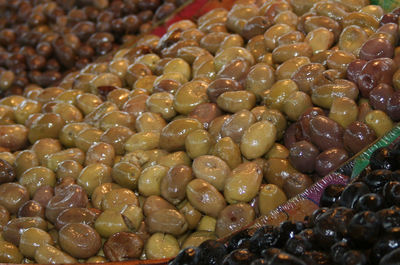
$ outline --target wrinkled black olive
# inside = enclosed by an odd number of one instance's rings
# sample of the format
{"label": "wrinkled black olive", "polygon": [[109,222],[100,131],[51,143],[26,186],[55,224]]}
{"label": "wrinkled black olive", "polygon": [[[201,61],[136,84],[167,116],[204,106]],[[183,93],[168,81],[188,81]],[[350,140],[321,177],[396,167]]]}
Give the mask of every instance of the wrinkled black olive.
{"label": "wrinkled black olive", "polygon": [[374,211],[374,212],[384,208],[384,197],[379,194],[373,193],[369,193],[360,197],[355,206],[356,211]]}
{"label": "wrinkled black olive", "polygon": [[290,221],[283,221],[279,227],[279,239],[277,244],[282,247],[285,245],[288,240],[288,239],[292,238],[302,230],[304,226],[303,225],[301,222],[298,222],[294,223]]}
{"label": "wrinkled black olive", "polygon": [[385,235],[378,240],[373,247],[370,256],[371,260],[375,263],[376,263],[385,255],[395,249],[400,247],[400,227],[396,227],[390,229],[386,231]]}
{"label": "wrinkled black olive", "polygon": [[396,162],[393,156],[389,150],[389,149],[385,147],[382,147],[377,149],[371,154],[370,161],[370,165],[371,169],[375,170],[376,169],[381,169],[396,170],[395,166]]}
{"label": "wrinkled black olive", "polygon": [[385,185],[384,188],[383,196],[385,197],[386,202],[388,206],[397,205],[395,206],[400,206],[400,182],[396,181],[392,182],[390,182]]}
{"label": "wrinkled black olive", "polygon": [[333,262],[335,263],[333,264],[343,264],[342,260],[345,253],[350,250],[350,248],[347,242],[343,241],[339,241],[331,246],[330,250],[330,254]]}
{"label": "wrinkled black olive", "polygon": [[254,253],[258,253],[262,250],[269,247],[273,247],[277,245],[279,239],[278,234],[279,236],[279,231],[275,228],[272,226],[264,226],[260,228],[259,228],[250,239],[250,246],[249,250],[253,252]]}
{"label": "wrinkled black olive", "polygon": [[377,241],[380,231],[381,224],[379,216],[377,213],[369,211],[364,211],[356,214],[354,216],[350,221],[348,228],[349,234],[352,239],[356,242],[358,247],[365,248],[369,248],[373,243]]}
{"label": "wrinkled black olive", "polygon": [[370,192],[369,188],[368,187],[365,183],[361,182],[355,182],[346,187],[343,191],[339,199],[338,200],[338,204],[345,207],[349,208],[353,208],[357,201],[361,196]]}
{"label": "wrinkled black olive", "polygon": [[321,206],[319,207],[330,207],[337,201],[345,187],[344,185],[334,184],[332,184],[325,188],[325,189],[321,197],[319,205]]}
{"label": "wrinkled black olive", "polygon": [[247,265],[257,258],[256,257],[252,252],[251,252],[247,249],[238,249],[233,251],[226,256],[221,264],[224,265]]}
{"label": "wrinkled black olive", "polygon": [[307,251],[312,249],[312,243],[307,239],[299,235],[295,235],[294,237],[288,239],[285,246],[285,249],[287,252],[296,256],[299,256],[303,254]]}
{"label": "wrinkled black olive", "polygon": [[395,227],[400,227],[400,211],[388,208],[379,211],[378,214],[381,221],[381,225],[384,230],[388,230]]}
{"label": "wrinkled black olive", "polygon": [[199,252],[198,256],[199,264],[207,264],[216,265],[221,264],[222,261],[227,253],[226,246],[225,248],[224,244],[218,241],[214,240],[207,240],[200,244],[198,248]]}
{"label": "wrinkled black olive", "polygon": [[393,180],[393,175],[392,171],[385,169],[377,169],[379,170],[374,170],[365,175],[362,179],[368,186],[370,190],[374,192],[378,192],[382,190],[383,186],[389,181]]}
{"label": "wrinkled black olive", "polygon": [[227,244],[227,251],[230,252],[236,249],[241,248],[249,248],[250,246],[250,239],[251,237],[249,228],[244,230],[240,231],[232,236],[230,238],[228,243]]}

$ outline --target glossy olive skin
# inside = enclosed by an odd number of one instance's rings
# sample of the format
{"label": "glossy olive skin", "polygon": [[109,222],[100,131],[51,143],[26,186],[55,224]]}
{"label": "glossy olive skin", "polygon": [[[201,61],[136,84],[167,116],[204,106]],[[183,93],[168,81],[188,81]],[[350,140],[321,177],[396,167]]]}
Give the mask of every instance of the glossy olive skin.
{"label": "glossy olive skin", "polygon": [[294,167],[300,171],[304,173],[310,173],[314,171],[314,166],[316,157],[318,156],[319,152],[318,148],[316,147],[312,144],[306,141],[301,141],[294,143],[290,149],[289,158],[289,160]]}
{"label": "glossy olive skin", "polygon": [[389,40],[381,38],[374,38],[376,39],[371,39],[365,42],[361,48],[360,51],[359,58],[362,60],[371,60],[379,58],[392,58],[394,54],[394,48],[392,44],[391,44]]}
{"label": "glossy olive skin", "polygon": [[325,176],[326,175],[330,172],[337,168],[349,158],[349,157],[347,153],[344,149],[336,148],[331,148],[333,149],[328,149],[321,153],[316,157],[315,168],[316,172],[321,176]]}
{"label": "glossy olive skin", "polygon": [[141,238],[135,234],[126,232],[121,232],[113,235],[106,241],[103,247],[103,250],[107,258],[112,261],[122,261],[126,259],[134,259],[139,257],[143,249],[144,244]]}
{"label": "glossy olive skin", "polygon": [[343,144],[342,139],[344,131],[340,125],[334,121],[324,116],[318,115],[310,120],[311,141],[322,150],[326,150],[333,147],[342,148]]}
{"label": "glossy olive skin", "polygon": [[[71,255],[78,258],[87,258],[92,256],[97,253],[101,246],[101,240],[100,236],[97,231],[93,228],[85,224],[71,223],[64,226],[60,229],[59,236],[59,241],[62,248]],[[87,235],[84,237],[80,236],[83,234]]]}
{"label": "glossy olive skin", "polygon": [[16,176],[15,168],[6,161],[1,159],[0,162],[0,183],[12,182],[15,178]]}
{"label": "glossy olive skin", "polygon": [[368,98],[371,91],[374,87],[381,83],[385,83],[392,86],[392,77],[395,71],[396,67],[395,63],[392,59],[388,58],[379,58],[367,62],[362,69],[358,78],[357,82],[362,95]]}
{"label": "glossy olive skin", "polygon": [[377,139],[374,130],[364,123],[359,121],[355,121],[348,126],[345,130],[343,137],[343,143],[345,148],[353,154],[357,153]]}

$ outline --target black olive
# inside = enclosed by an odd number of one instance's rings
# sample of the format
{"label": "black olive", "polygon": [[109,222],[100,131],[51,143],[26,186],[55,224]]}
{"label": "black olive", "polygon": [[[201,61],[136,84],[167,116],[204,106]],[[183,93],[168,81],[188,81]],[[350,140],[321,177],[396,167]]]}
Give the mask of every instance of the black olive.
{"label": "black olive", "polygon": [[326,187],[321,197],[319,205],[321,206],[319,207],[330,207],[337,201],[345,187],[344,185],[334,184],[333,184]]}
{"label": "black olive", "polygon": [[338,228],[335,221],[329,214],[329,212],[327,212],[320,217],[316,223],[316,225],[314,229],[317,242],[318,246],[319,244],[322,249],[329,249],[333,244],[341,239],[341,236],[339,232],[338,233]]}
{"label": "black olive", "polygon": [[357,201],[361,196],[365,194],[370,193],[370,191],[368,187],[365,183],[361,182],[354,182],[346,187],[343,191],[339,199],[338,200],[338,204],[345,207],[349,208],[353,208]]}
{"label": "black olive", "polygon": [[305,228],[307,229],[303,229],[298,235],[304,238],[309,242],[315,246],[316,238],[316,236],[314,230],[311,228]]}
{"label": "black olive", "polygon": [[342,260],[345,253],[351,249],[346,241],[339,241],[331,246],[330,250],[330,254],[333,262],[335,263],[333,264],[343,264]]}
{"label": "black olive", "polygon": [[224,244],[218,241],[214,240],[207,240],[202,243],[198,246],[199,252],[198,256],[199,264],[207,264],[216,265],[221,264],[222,261],[227,253],[227,252],[226,248]]}
{"label": "black olive", "polygon": [[170,265],[194,265],[198,264],[198,252],[199,252],[198,248],[189,247],[180,251],[178,255],[171,261],[167,264]]}
{"label": "black olive", "polygon": [[369,211],[364,211],[356,214],[354,216],[350,221],[348,228],[349,234],[359,248],[368,248],[377,241],[380,231],[381,224],[379,216],[377,213]]}
{"label": "black olive", "polygon": [[307,251],[312,249],[312,243],[307,239],[299,235],[295,235],[294,237],[288,239],[284,248],[287,252],[296,256],[299,256],[303,254]]}
{"label": "black olive", "polygon": [[271,247],[275,247],[277,245],[279,238],[279,233],[278,229],[277,229],[272,226],[263,226],[256,231],[250,239],[250,246],[249,250],[253,252],[254,253],[258,253],[262,251],[263,249]]}
{"label": "black olive", "polygon": [[394,157],[387,147],[382,147],[377,149],[371,154],[370,161],[370,165],[371,169],[375,170],[376,169],[383,169],[394,170],[395,168],[396,161],[395,161]]}
{"label": "black olive", "polygon": [[[223,260],[223,262],[218,264],[229,265],[247,265],[257,258],[256,257],[252,252],[251,252],[247,249],[237,249],[228,254]],[[203,263],[206,264],[208,263]]]}
{"label": "black olive", "polygon": [[395,205],[400,206],[400,183],[396,181],[394,184],[390,185],[388,185],[388,189],[385,193],[385,198],[388,205]]}
{"label": "black olive", "polygon": [[397,248],[384,256],[381,260],[379,264],[380,265],[399,265],[400,263],[400,248]]}
{"label": "black olive", "polygon": [[331,261],[329,256],[327,253],[319,251],[308,251],[304,253],[300,258],[309,265],[330,265],[331,263]]}
{"label": "black olive", "polygon": [[362,180],[363,181],[367,184],[371,191],[376,192],[380,192],[385,184],[389,181],[393,180],[394,177],[392,171],[385,169],[379,169],[370,172],[363,177]]}
{"label": "black olive", "polygon": [[375,263],[376,263],[385,255],[395,249],[400,247],[400,227],[396,227],[390,229],[386,231],[385,235],[378,240],[373,247],[370,256],[371,260]]}
{"label": "black olive", "polygon": [[281,249],[272,247],[273,248],[267,248],[261,251],[261,257],[268,261],[269,261],[277,255],[283,251]]}
{"label": "black olive", "polygon": [[286,243],[288,239],[292,238],[302,230],[304,226],[300,222],[294,223],[290,221],[285,221],[281,223],[279,227],[279,239],[277,245],[283,247]]}
{"label": "black olive", "polygon": [[384,209],[379,211],[378,214],[381,221],[381,225],[384,230],[388,230],[395,227],[400,227],[400,211],[388,208],[389,209]]}
{"label": "black olive", "polygon": [[269,264],[272,265],[306,265],[307,263],[296,257],[290,254],[281,252],[273,257],[270,262]]}
{"label": "black olive", "polygon": [[373,193],[369,193],[360,197],[358,201],[355,206],[356,211],[374,211],[374,212],[384,208],[384,197],[379,194]]}
{"label": "black olive", "polygon": [[367,264],[367,259],[365,255],[365,254],[360,251],[354,250],[348,250],[343,256],[343,264],[350,265],[363,265]]}
{"label": "black olive", "polygon": [[249,228],[244,230],[240,231],[229,238],[229,240],[227,244],[227,251],[230,252],[236,249],[243,248],[249,248],[250,246],[250,239],[251,237]]}
{"label": "black olive", "polygon": [[317,209],[316,209],[312,214],[309,219],[309,222],[311,226],[315,226],[315,225],[322,214],[328,211],[330,209],[325,207],[321,207]]}

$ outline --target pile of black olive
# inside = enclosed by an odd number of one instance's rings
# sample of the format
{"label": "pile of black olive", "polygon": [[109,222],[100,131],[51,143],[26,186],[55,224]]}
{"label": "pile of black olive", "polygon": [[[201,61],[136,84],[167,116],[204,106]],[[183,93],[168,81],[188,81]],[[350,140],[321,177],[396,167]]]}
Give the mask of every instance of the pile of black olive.
{"label": "pile of black olive", "polygon": [[400,142],[390,149],[385,147],[379,148],[371,155],[369,167],[353,182],[349,186],[333,185],[328,186],[321,197],[320,208],[302,222],[283,222],[279,227],[265,226],[256,230],[252,229],[244,230],[234,235],[225,242],[210,240],[204,242],[198,247],[193,247],[182,250],[174,260],[170,261],[168,265],[187,264],[212,264],[235,265],[243,264],[252,265],[264,264],[273,265],[301,265],[326,264],[371,265],[375,264],[384,265],[400,264]]}
{"label": "pile of black olive", "polygon": [[169,1],[159,0],[134,1],[130,0],[60,0],[42,1],[20,0],[0,0],[0,94],[21,94],[26,85],[35,84],[43,87],[54,86],[69,72],[81,69],[101,56],[118,49],[119,45],[134,39],[137,34],[149,32],[154,23],[162,21],[176,10],[180,6],[184,4],[186,0],[173,0]]}

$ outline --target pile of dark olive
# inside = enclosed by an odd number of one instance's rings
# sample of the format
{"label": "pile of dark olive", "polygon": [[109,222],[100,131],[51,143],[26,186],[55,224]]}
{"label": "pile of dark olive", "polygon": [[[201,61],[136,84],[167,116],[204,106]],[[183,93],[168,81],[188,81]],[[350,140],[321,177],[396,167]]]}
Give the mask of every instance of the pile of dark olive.
{"label": "pile of dark olive", "polygon": [[116,50],[118,46],[131,40],[138,34],[148,32],[154,23],[161,21],[174,12],[176,8],[185,3],[185,0],[148,0],[144,1],[132,0],[62,0],[46,1],[14,0],[2,0],[0,4],[0,87],[1,93],[7,95],[20,93],[27,84],[37,84],[42,87],[46,87],[57,84],[66,73],[82,68],[100,56]]}
{"label": "pile of dark olive", "polygon": [[330,185],[325,189],[320,202],[320,207],[311,216],[307,216],[303,222],[284,222],[278,227],[266,226],[256,229],[249,229],[243,230],[223,242],[212,240],[205,241],[200,246],[186,248],[179,253],[176,258],[167,264],[172,265],[196,264],[251,265],[311,265],[315,264],[338,265],[344,264],[351,265],[390,265],[399,264],[400,258],[400,143],[392,149],[379,148],[372,154],[370,167],[348,186],[336,185]]}
{"label": "pile of dark olive", "polygon": [[[180,249],[199,246],[202,242],[225,237],[253,223],[257,217],[269,213],[288,199],[302,192],[350,157],[389,131],[399,119],[400,51],[398,47],[399,31],[396,21],[397,11],[385,15],[381,7],[369,4],[366,0],[317,1],[313,0],[268,1],[238,0],[230,11],[220,8],[212,10],[195,21],[183,20],[172,24],[161,38],[153,35],[141,36],[134,45],[118,49],[109,61],[96,61],[79,70],[69,72],[56,86],[26,85],[20,95],[13,94],[0,99],[0,262],[74,263],[169,258],[176,256]],[[54,7],[54,2],[39,2],[38,6]],[[58,1],[56,6],[66,5],[72,1]]]}

